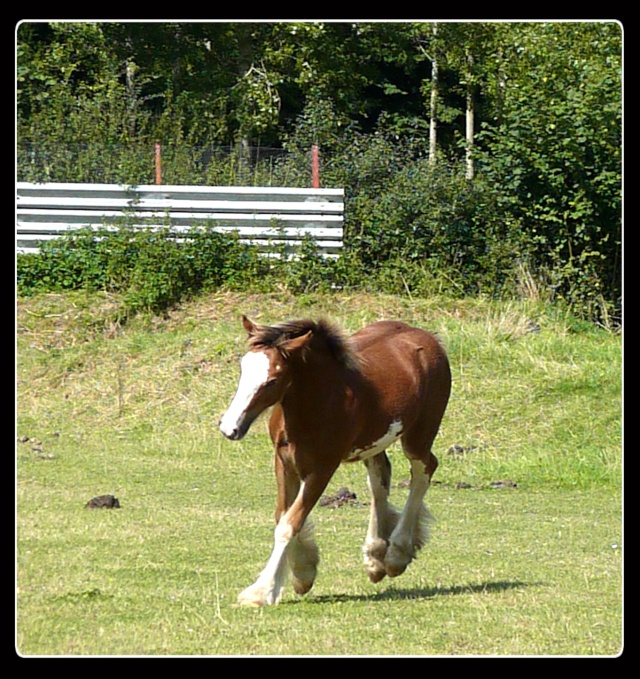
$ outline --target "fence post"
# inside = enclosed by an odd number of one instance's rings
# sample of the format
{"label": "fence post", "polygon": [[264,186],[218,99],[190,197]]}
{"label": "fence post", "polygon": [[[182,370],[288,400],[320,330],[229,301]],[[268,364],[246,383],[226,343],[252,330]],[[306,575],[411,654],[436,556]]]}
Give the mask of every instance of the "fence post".
{"label": "fence post", "polygon": [[161,151],[161,147],[160,143],[156,142],[155,145],[155,185],[162,185],[162,166]]}
{"label": "fence post", "polygon": [[314,144],[311,149],[312,153],[312,184],[313,188],[320,188],[319,167],[319,161],[318,146]]}

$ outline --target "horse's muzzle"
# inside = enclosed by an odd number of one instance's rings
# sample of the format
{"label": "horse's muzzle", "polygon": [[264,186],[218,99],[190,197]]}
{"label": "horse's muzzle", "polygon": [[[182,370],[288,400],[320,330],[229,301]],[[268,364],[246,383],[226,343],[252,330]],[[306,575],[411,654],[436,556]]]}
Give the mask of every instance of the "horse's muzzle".
{"label": "horse's muzzle", "polygon": [[230,440],[237,441],[235,440],[240,440],[243,436],[244,434],[240,431],[238,429],[234,429],[228,432],[220,428],[220,429],[224,436]]}
{"label": "horse's muzzle", "polygon": [[232,425],[224,422],[224,416],[219,423],[219,428],[223,435],[230,440],[236,441],[242,439],[246,434],[253,420],[245,418],[237,422]]}

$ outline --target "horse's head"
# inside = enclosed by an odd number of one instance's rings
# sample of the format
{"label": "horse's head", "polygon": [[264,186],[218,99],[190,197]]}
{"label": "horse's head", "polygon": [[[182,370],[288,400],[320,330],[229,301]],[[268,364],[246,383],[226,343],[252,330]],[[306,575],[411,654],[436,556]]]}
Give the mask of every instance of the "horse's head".
{"label": "horse's head", "polygon": [[[221,419],[219,425],[221,432],[230,440],[240,440],[245,436],[254,420],[269,407],[280,401],[290,381],[288,362],[292,355],[302,350],[309,340],[311,331],[303,335],[278,344],[278,346],[270,346],[259,343],[252,344],[250,349],[241,360],[241,373],[236,393],[229,407]],[[256,337],[259,328],[243,315],[243,325],[248,334],[250,341]]]}

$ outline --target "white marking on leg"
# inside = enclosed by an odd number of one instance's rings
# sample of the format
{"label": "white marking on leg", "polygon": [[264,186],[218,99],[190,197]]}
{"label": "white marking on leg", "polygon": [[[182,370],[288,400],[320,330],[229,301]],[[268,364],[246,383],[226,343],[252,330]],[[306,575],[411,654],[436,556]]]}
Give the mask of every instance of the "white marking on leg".
{"label": "white marking on leg", "polygon": [[361,449],[356,449],[352,450],[347,459],[350,461],[359,460],[364,460],[381,452],[397,440],[401,436],[403,429],[403,424],[400,420],[391,422],[387,432],[379,439]]}
{"label": "white marking on leg", "polygon": [[[287,549],[293,537],[293,530],[285,512],[279,520],[274,533],[274,547],[267,563],[254,584],[245,589],[238,597],[238,604],[256,606],[277,604],[280,599],[287,573]],[[304,483],[301,483],[298,497],[300,497],[304,489]]]}
{"label": "white marking on leg", "polygon": [[416,553],[428,539],[428,527],[432,517],[422,502],[430,484],[430,477],[425,472],[425,464],[418,460],[410,460],[412,473],[409,496],[398,522],[390,537],[388,550],[385,559],[385,566],[389,575],[393,576],[401,574],[414,557]]}
{"label": "white marking on leg", "polygon": [[229,407],[221,419],[219,427],[223,434],[230,438],[234,437],[251,402],[259,390],[267,381],[270,361],[265,352],[249,352],[241,359],[241,374],[235,395]]}
{"label": "white marking on leg", "polygon": [[363,549],[364,562],[370,580],[375,583],[379,582],[386,574],[383,561],[387,548],[387,540],[397,521],[399,513],[388,501],[389,489],[383,484],[383,473],[375,460],[370,460],[365,463],[367,468],[367,482],[371,497],[371,504],[368,528]]}
{"label": "white marking on leg", "polygon": [[287,552],[287,557],[294,591],[298,594],[304,594],[310,590],[315,580],[319,558],[318,548],[313,538],[313,524],[310,516],[308,516],[299,532],[290,542]]}

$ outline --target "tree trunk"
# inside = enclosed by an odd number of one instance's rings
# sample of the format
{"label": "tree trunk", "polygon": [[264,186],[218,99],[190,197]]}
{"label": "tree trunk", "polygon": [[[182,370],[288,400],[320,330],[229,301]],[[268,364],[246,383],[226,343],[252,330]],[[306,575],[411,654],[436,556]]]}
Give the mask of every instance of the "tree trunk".
{"label": "tree trunk", "polygon": [[437,108],[439,81],[437,40],[438,26],[434,24],[432,33],[434,41],[433,54],[431,61],[432,65],[431,85],[430,108],[429,143],[429,163],[433,166],[436,160],[437,144]]}
{"label": "tree trunk", "polygon": [[474,142],[474,129],[475,107],[474,89],[473,66],[473,58],[471,54],[467,54],[466,62],[467,66],[466,82],[467,86],[466,99],[466,177],[473,180],[474,174],[473,148]]}
{"label": "tree trunk", "polygon": [[467,91],[466,108],[466,175],[468,179],[473,179],[474,175],[474,163],[472,154],[474,141],[474,116],[475,110],[473,93],[470,84]]}
{"label": "tree trunk", "polygon": [[[254,55],[252,34],[250,25],[245,24],[239,24],[237,28],[238,44],[238,54],[236,66],[238,81],[242,81],[253,68],[253,59]],[[250,131],[245,119],[246,117],[246,111],[241,111],[242,122],[237,132],[235,146],[238,174],[244,179],[249,172],[250,160],[250,150],[251,144]],[[248,107],[247,101],[243,101],[240,105]]]}
{"label": "tree trunk", "polygon": [[127,130],[131,141],[135,140],[138,102],[135,83],[135,77],[138,67],[133,60],[129,60],[126,64],[125,79],[126,77],[127,107],[127,111],[128,119]]}

